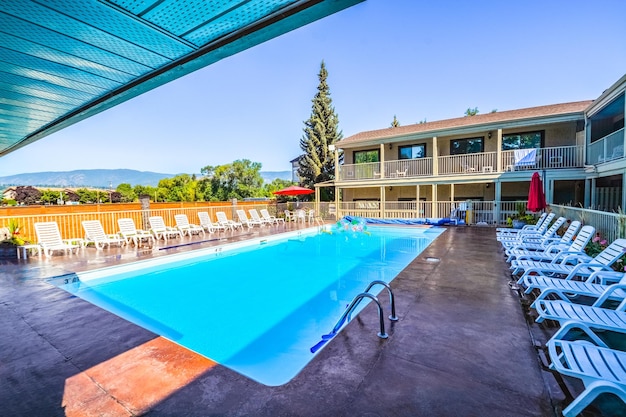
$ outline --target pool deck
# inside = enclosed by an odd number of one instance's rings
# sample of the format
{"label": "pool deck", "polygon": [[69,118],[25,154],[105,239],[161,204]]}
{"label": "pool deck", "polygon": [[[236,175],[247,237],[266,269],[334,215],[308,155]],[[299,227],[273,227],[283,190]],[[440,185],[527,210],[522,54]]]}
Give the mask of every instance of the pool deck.
{"label": "pool deck", "polygon": [[[14,416],[414,416],[556,416],[562,399],[551,375],[541,369],[533,340],[547,337],[533,325],[528,326],[518,295],[508,288],[509,274],[492,227],[451,227],[441,235],[391,283],[396,296],[398,323],[386,322],[389,339],[378,339],[378,317],[371,303],[290,382],[278,387],[264,386],[50,285],[43,278],[223,243],[214,241],[184,246],[174,250],[114,249],[99,251],[89,247],[78,255],[34,258],[18,261],[0,261],[0,382],[0,416]],[[230,240],[279,232],[296,226],[258,229]],[[382,292],[380,301],[388,307],[388,297]],[[229,337],[222,334],[211,335],[208,327],[208,337]],[[228,312],[215,311],[227,320]],[[295,268],[282,273],[297,273]]]}

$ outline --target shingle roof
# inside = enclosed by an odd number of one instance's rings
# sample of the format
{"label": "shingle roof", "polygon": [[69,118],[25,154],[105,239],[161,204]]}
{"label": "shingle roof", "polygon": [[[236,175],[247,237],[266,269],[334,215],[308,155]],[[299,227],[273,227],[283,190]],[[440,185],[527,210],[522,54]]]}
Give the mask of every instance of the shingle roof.
{"label": "shingle roof", "polygon": [[565,115],[578,113],[582,116],[585,109],[593,102],[593,100],[583,101],[541,106],[522,109],[490,113],[416,124],[362,132],[348,137],[342,140],[339,144],[345,144],[398,137],[414,134],[443,131],[465,127],[476,126],[530,119]]}

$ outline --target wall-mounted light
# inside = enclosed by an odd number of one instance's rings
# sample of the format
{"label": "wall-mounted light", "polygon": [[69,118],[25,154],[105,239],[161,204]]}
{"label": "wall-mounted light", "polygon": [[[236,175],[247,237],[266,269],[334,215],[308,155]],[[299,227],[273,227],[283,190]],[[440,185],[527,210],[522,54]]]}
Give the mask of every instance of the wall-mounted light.
{"label": "wall-mounted light", "polygon": [[391,150],[393,145],[391,144],[393,143],[389,143],[388,148],[389,146],[389,150]]}
{"label": "wall-mounted light", "polygon": [[490,130],[488,133],[488,139],[491,139],[492,137],[492,133]]}
{"label": "wall-mounted light", "polygon": [[393,187],[391,185],[389,188],[389,191],[392,191]]}

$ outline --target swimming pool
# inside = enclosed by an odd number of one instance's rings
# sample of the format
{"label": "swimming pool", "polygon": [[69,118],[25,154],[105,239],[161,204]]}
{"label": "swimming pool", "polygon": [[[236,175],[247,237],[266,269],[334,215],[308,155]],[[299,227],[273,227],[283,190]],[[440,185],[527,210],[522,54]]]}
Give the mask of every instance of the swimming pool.
{"label": "swimming pool", "polygon": [[[390,282],[445,229],[435,228],[425,229],[386,227],[370,227],[368,233],[320,233],[314,228],[309,233],[295,232],[156,258],[150,260],[81,273],[59,285],[63,289],[96,305],[188,348],[265,385],[280,385],[289,381],[319,352],[311,353],[310,348],[320,341],[320,336],[330,331],[354,296],[363,291],[372,280]],[[376,337],[377,329],[372,329],[372,337]]]}

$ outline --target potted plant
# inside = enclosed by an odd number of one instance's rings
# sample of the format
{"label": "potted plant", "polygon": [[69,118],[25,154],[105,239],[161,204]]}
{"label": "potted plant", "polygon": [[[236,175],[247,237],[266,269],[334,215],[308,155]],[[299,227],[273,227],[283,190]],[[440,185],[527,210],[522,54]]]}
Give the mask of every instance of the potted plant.
{"label": "potted plant", "polygon": [[511,226],[515,229],[521,229],[525,225],[535,220],[535,216],[532,214],[526,214],[526,207],[524,203],[516,203],[516,213],[512,215],[507,218],[507,225]]}
{"label": "potted plant", "polygon": [[16,219],[11,219],[7,227],[0,228],[0,258],[17,258],[17,247],[26,244],[25,240],[19,236],[20,230],[20,226]]}

